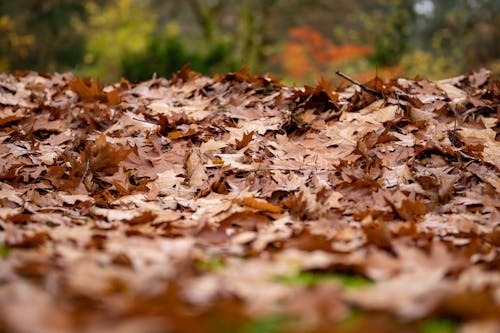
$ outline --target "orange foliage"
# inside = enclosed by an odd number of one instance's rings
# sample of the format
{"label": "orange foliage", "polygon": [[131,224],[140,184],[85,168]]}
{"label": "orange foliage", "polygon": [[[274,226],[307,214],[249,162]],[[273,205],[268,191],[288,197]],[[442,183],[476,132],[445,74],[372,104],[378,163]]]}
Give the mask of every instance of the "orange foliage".
{"label": "orange foliage", "polygon": [[372,48],[370,46],[362,45],[341,45],[343,46],[334,47],[329,50],[329,59],[334,62],[343,60],[350,59],[362,56],[368,56],[372,52]]}
{"label": "orange foliage", "polygon": [[403,73],[403,68],[400,66],[394,66],[392,67],[387,67],[375,70],[366,71],[361,73],[357,73],[357,74],[353,76],[359,81],[363,82],[367,82],[375,76],[384,79],[388,79],[401,76]]}
{"label": "orange foliage", "polygon": [[315,71],[314,64],[309,60],[307,55],[304,51],[303,46],[297,43],[287,42],[284,47],[284,52],[285,56],[282,61],[282,65],[287,75],[295,77],[304,77],[308,73]]}
{"label": "orange foliage", "polygon": [[304,27],[294,27],[289,30],[289,40],[285,43],[282,61],[282,65],[287,75],[294,77],[303,78],[308,75],[318,78],[331,66],[343,61],[369,55],[372,51],[371,46],[361,45],[347,45],[335,46],[331,41],[315,30],[306,26]]}

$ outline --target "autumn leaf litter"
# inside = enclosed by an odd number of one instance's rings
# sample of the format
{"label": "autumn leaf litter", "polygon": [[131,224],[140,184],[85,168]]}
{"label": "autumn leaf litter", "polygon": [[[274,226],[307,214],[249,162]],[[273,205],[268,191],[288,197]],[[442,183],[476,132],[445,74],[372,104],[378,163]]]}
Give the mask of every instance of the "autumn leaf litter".
{"label": "autumn leaf litter", "polygon": [[[365,85],[382,93],[383,99],[352,84],[334,88],[326,80],[301,88],[285,86],[270,75],[251,75],[246,69],[209,79],[184,67],[170,81],[160,77],[134,85],[124,80],[104,87],[95,81],[66,74],[41,75],[36,73],[0,74],[0,181],[0,323],[5,332],[160,332],[221,331],[221,321],[235,329],[244,323],[271,315],[286,319],[285,331],[325,332],[335,327],[342,333],[342,323],[355,311],[363,317],[349,332],[361,332],[375,322],[381,332],[398,331],[401,327],[416,329],[428,319],[450,317],[461,332],[497,332],[500,326],[500,169],[499,116],[500,84],[485,70],[435,82],[418,79],[372,80]],[[360,287],[344,285],[345,277],[368,281]],[[301,283],[303,275],[315,283]]]}

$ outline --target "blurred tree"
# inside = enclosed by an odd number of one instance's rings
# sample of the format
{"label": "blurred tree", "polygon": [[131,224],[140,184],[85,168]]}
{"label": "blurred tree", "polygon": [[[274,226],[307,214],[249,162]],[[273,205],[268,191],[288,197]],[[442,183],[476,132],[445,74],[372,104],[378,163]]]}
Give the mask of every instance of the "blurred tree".
{"label": "blurred tree", "polygon": [[187,2],[191,8],[198,22],[202,28],[202,30],[207,42],[212,45],[216,43],[216,41],[219,37],[219,28],[217,22],[217,17],[220,13],[226,1],[220,0],[213,1],[199,0],[188,0]]}
{"label": "blurred tree", "polygon": [[181,2],[151,0],[150,9],[155,8],[155,12],[161,13],[156,19],[156,26],[153,32],[147,37],[147,48],[138,52],[131,52],[125,55],[122,62],[123,74],[133,81],[149,78],[154,71],[163,76],[169,76],[186,63],[190,63],[192,69],[207,74],[231,71],[243,66],[250,66],[255,70],[264,56],[264,41],[263,35],[267,21],[266,17],[267,9],[274,4],[276,0],[245,0],[240,2],[219,0],[210,1],[206,0],[192,0]]}
{"label": "blurred tree", "polygon": [[193,14],[197,23],[201,28],[206,43],[206,47],[210,49],[219,49],[226,48],[232,52],[231,62],[237,61],[242,66],[249,66],[254,70],[258,68],[262,60],[265,56],[265,46],[268,41],[264,36],[269,21],[271,10],[276,4],[278,0],[244,0],[240,1],[208,0],[188,0],[189,8]]}
{"label": "blurred tree", "polygon": [[25,35],[21,35],[16,32],[16,23],[10,16],[4,15],[0,17],[0,35],[4,36],[0,40],[0,71],[8,71],[11,66],[11,58],[17,54],[23,57],[25,57],[29,51],[29,46],[34,43],[34,36],[29,34]]}
{"label": "blurred tree", "polygon": [[[106,68],[110,76],[116,75],[116,68],[122,67],[122,73],[134,79],[147,78],[154,72],[167,76],[185,62],[190,62],[193,68],[206,74],[225,72],[239,66],[248,65],[255,71],[279,71],[284,69],[282,53],[285,57],[298,53],[289,52],[287,41],[288,32],[300,26],[309,26],[323,36],[332,52],[347,54],[354,50],[353,57],[343,57],[346,61],[338,62],[339,57],[330,57],[331,63],[312,63],[313,67],[329,76],[333,75],[333,66],[338,66],[354,75],[360,73],[366,76],[377,68],[379,73],[384,72],[399,75],[403,67],[410,72],[414,68],[424,75],[435,73],[442,76],[457,72],[476,61],[482,63],[498,58],[498,30],[494,26],[498,18],[498,1],[492,0],[376,0],[339,0],[334,2],[329,0],[216,0],[191,0],[185,1],[163,0],[113,0],[114,5],[128,3],[136,21],[131,21],[130,26],[138,26],[137,30],[128,32],[129,38],[124,41],[117,38],[114,50],[106,50],[105,45],[110,45],[110,38],[98,48],[105,54],[115,52],[106,62],[107,66],[97,66],[99,72]],[[352,45],[371,46],[372,50],[371,56],[360,57],[357,49],[353,50]],[[89,49],[93,50],[93,41],[101,38],[102,32],[95,37],[89,36]],[[169,25],[177,24],[176,33],[166,33]],[[109,23],[115,20],[107,18],[107,32],[117,27]],[[460,40],[460,35],[467,35],[471,43],[465,44]],[[465,30],[456,30],[449,27],[459,24]],[[294,62],[288,62],[287,72],[295,71],[289,65]],[[433,9],[425,13],[421,12],[424,7]],[[486,42],[488,48],[478,47]],[[120,13],[117,18],[129,17]],[[480,20],[482,16],[487,17],[486,22]],[[95,66],[100,63],[92,61],[91,65]],[[466,46],[455,47],[461,43]]]}
{"label": "blurred tree", "polygon": [[[359,0],[355,1],[347,0],[332,1],[328,0],[312,0],[308,1],[294,0],[283,1],[278,0],[272,10],[264,36],[271,35],[268,39],[281,41],[282,50],[272,50],[281,54],[278,58],[271,53],[272,59],[267,52],[267,64],[274,62],[282,65],[272,71],[281,69],[287,73],[301,73],[288,82],[308,83],[313,78],[320,75],[330,78],[335,78],[335,69],[342,69],[356,77],[360,74],[372,76],[377,66],[380,72],[382,67],[391,66],[396,68],[389,73],[399,73],[397,65],[402,53],[409,49],[411,29],[406,28],[413,25],[411,13],[413,0],[404,2],[393,0]],[[309,39],[310,42],[298,42],[296,37],[291,35],[294,30],[303,27],[309,27],[316,32],[307,34],[302,40]],[[320,47],[312,47],[312,39],[318,39],[316,33],[320,34],[324,40],[319,43]],[[302,63],[307,62],[307,66],[294,66],[293,56],[302,58]],[[402,30],[406,35],[401,36]],[[304,82],[303,78],[310,77]],[[321,47],[323,51],[317,52]]]}
{"label": "blurred tree", "polygon": [[168,26],[166,34],[148,36],[146,49],[139,52],[125,54],[121,62],[123,76],[134,82],[145,80],[151,78],[152,74],[156,73],[160,76],[168,77],[179,69],[188,62],[193,70],[207,74],[211,74],[236,70],[239,65],[231,58],[232,54],[228,44],[220,43],[206,50],[192,50],[187,47],[183,39],[177,32],[178,29],[172,28],[176,26],[175,22],[171,22]]}
{"label": "blurred tree", "polygon": [[401,0],[377,0],[375,8],[371,11],[361,13],[366,30],[372,33],[373,38],[370,43],[374,49],[371,59],[378,68],[388,67],[397,65],[404,54],[410,50],[413,36],[416,19],[416,14],[414,9],[415,1]]}
{"label": "blurred tree", "polygon": [[281,61],[286,74],[300,80],[309,79],[313,79],[317,80],[331,73],[332,74],[346,61],[352,62],[361,57],[365,57],[372,53],[372,48],[368,45],[358,45],[346,44],[338,46],[314,29],[307,27],[298,27],[290,29],[288,33],[289,38],[284,47]]}
{"label": "blurred tree", "polygon": [[425,15],[421,15],[418,34],[421,49],[428,49],[428,41],[431,41],[431,51],[435,56],[447,58],[456,70],[469,70],[476,69],[481,66],[487,66],[500,59],[500,30],[498,26],[500,19],[500,0],[436,0],[431,2],[431,10]]}
{"label": "blurred tree", "polygon": [[154,32],[157,14],[149,8],[147,2],[139,0],[110,0],[104,5],[89,1],[86,5],[86,9],[90,16],[86,30],[87,44],[83,65],[79,67],[79,72],[86,75],[97,77],[106,82],[114,81],[123,74],[122,59],[132,53],[146,52],[149,36]]}
{"label": "blurred tree", "polygon": [[43,1],[33,0],[21,0],[19,1],[0,1],[0,31],[4,37],[1,40],[0,58],[4,68],[12,70],[19,69],[31,69],[45,71],[64,70],[74,66],[82,61],[85,49],[84,32],[75,28],[75,23],[87,20],[87,13],[84,5],[85,1],[73,0],[47,0]]}
{"label": "blurred tree", "polygon": [[263,1],[257,1],[247,0],[242,3],[240,11],[240,35],[238,39],[241,41],[241,61],[244,65],[256,70],[265,56],[265,47],[269,42],[271,40],[265,38],[265,32],[269,25],[268,21],[269,9],[273,7],[277,2],[273,0]]}
{"label": "blurred tree", "polygon": [[[499,46],[500,31],[497,27],[499,20],[500,4],[499,0],[337,0],[189,0],[185,1],[169,0],[19,0],[15,1],[3,0],[0,4],[0,70],[27,68],[48,71],[62,71],[74,68],[81,74],[99,76],[105,81],[113,81],[123,74],[134,80],[149,78],[153,72],[167,76],[187,62],[192,63],[192,68],[206,74],[229,71],[245,65],[250,66],[253,72],[272,71],[279,75],[307,71],[331,77],[337,67],[353,75],[385,71],[396,73],[403,68],[410,74],[419,74],[432,78],[452,75],[461,71],[486,66],[500,71]],[[303,39],[292,36],[288,32],[307,26],[319,34],[324,50],[300,41],[319,39],[312,34]],[[307,62],[307,66],[295,65],[289,58],[295,55]],[[372,51],[368,56],[366,50],[369,45]]]}

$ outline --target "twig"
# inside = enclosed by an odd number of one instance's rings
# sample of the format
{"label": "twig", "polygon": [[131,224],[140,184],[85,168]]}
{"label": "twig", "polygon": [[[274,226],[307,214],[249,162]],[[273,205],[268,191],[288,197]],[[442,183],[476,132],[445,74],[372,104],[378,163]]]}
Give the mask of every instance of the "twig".
{"label": "twig", "polygon": [[[275,168],[266,168],[251,170],[236,170],[238,174],[239,173],[254,173],[270,171],[275,171],[294,172],[305,172],[309,171],[314,173],[329,172],[335,172],[339,170],[337,169],[325,168],[281,168],[277,167]],[[228,171],[232,171],[234,170],[230,170]]]}
{"label": "twig", "polygon": [[141,119],[134,117],[132,117],[132,119],[137,121],[151,124],[155,125],[159,125],[159,124],[152,121],[147,120],[145,119]]}
{"label": "twig", "polygon": [[360,88],[381,98],[383,97],[383,93],[380,91],[369,87],[350,77],[344,73],[340,71],[336,71],[336,74],[347,80],[356,85],[360,87]]}

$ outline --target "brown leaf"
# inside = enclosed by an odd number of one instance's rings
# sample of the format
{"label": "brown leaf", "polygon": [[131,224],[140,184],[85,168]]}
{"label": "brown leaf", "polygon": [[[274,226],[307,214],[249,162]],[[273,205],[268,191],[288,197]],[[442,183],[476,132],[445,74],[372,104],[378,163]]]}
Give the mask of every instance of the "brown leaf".
{"label": "brown leaf", "polygon": [[188,63],[184,65],[183,65],[180,70],[179,70],[175,73],[174,74],[172,78],[172,84],[182,83],[186,83],[195,78],[200,76],[200,74],[190,69],[190,64]]}
{"label": "brown leaf", "polygon": [[245,206],[253,208],[263,212],[277,213],[281,213],[283,209],[279,206],[270,203],[264,199],[251,197],[247,197],[242,200],[242,204]]}
{"label": "brown leaf", "polygon": [[250,131],[252,132],[244,133],[242,139],[240,140],[236,139],[235,144],[236,142],[236,148],[239,149],[246,147],[251,140],[252,140],[254,133],[254,131]]}
{"label": "brown leaf", "polygon": [[114,144],[106,139],[105,135],[102,134],[97,137],[95,141],[95,145],[90,148],[90,165],[93,172],[102,172],[106,174],[112,174],[118,171],[118,164],[122,161],[131,153],[131,149],[120,144]]}
{"label": "brown leaf", "polygon": [[361,222],[361,226],[366,236],[368,242],[378,247],[388,251],[390,254],[396,255],[393,249],[392,242],[392,238],[390,232],[386,226],[385,221],[378,219],[373,219],[371,215],[367,215]]}
{"label": "brown leaf", "polygon": [[90,102],[97,101],[104,102],[106,99],[106,95],[103,91],[102,85],[98,82],[94,81],[89,77],[79,78],[81,77],[76,77],[71,81],[68,84],[71,90],[72,90],[78,94],[82,101],[86,102]]}
{"label": "brown leaf", "polygon": [[[356,86],[338,89],[324,78],[313,86],[300,87],[284,86],[270,74],[254,75],[247,68],[211,79],[184,67],[169,80],[159,77],[132,85],[126,80],[104,87],[97,81],[68,74],[0,73],[0,324],[8,332],[64,331],[173,332],[240,330],[273,314],[290,319],[277,330],[313,332],[420,331],[435,315],[457,318],[458,331],[474,330],[484,322],[498,323],[500,186],[499,176],[498,111],[500,84],[485,70],[437,82],[398,78],[384,83],[379,77],[366,84],[384,93],[378,98]],[[315,46],[315,56],[331,56],[340,49],[304,28],[303,41]],[[352,307],[361,308],[361,322],[347,329],[343,319]],[[370,287],[354,288],[339,286],[353,282],[353,273],[374,280]],[[228,318],[222,328],[214,318]]]}
{"label": "brown leaf", "polygon": [[426,208],[424,204],[420,201],[416,200],[404,199],[399,207],[397,207],[397,212],[400,217],[408,221],[415,222],[417,217],[426,213]]}
{"label": "brown leaf", "polygon": [[173,140],[179,139],[182,138],[189,137],[193,135],[197,134],[197,132],[195,128],[189,127],[187,130],[183,131],[175,131],[168,133],[168,137]]}
{"label": "brown leaf", "polygon": [[81,100],[85,102],[104,102],[110,105],[118,105],[121,101],[121,96],[119,92],[115,89],[108,91],[104,91],[102,85],[98,81],[94,81],[89,77],[80,78],[78,76],[68,83],[69,88],[78,94]]}
{"label": "brown leaf", "polygon": [[130,219],[125,219],[124,222],[131,225],[140,224],[151,222],[156,218],[157,214],[154,213],[150,211],[143,211],[142,214],[134,216]]}

